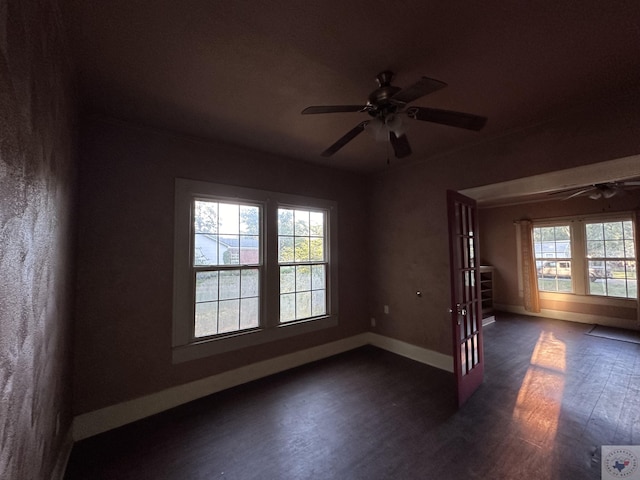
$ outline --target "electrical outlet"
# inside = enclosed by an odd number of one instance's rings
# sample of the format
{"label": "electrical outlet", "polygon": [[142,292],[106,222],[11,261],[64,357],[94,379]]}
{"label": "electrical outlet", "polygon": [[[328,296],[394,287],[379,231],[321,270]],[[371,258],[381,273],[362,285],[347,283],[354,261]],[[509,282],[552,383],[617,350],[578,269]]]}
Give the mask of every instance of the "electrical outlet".
{"label": "electrical outlet", "polygon": [[387,314],[388,316],[389,312],[389,307],[388,305],[384,305],[384,314]]}

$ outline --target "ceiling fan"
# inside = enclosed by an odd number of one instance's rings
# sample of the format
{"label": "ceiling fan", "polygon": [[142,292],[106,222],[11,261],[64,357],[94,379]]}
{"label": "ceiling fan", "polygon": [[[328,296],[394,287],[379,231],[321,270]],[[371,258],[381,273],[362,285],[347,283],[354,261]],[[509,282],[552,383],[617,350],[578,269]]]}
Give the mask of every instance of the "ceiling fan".
{"label": "ceiling fan", "polygon": [[411,119],[430,122],[477,131],[483,128],[488,118],[470,114],[426,107],[406,106],[411,102],[428,94],[444,88],[447,84],[438,80],[423,77],[415,83],[403,89],[390,85],[394,74],[390,71],[383,71],[377,75],[376,80],[379,87],[370,94],[366,105],[347,105],[311,106],[304,109],[301,114],[314,114],[352,112],[366,112],[373,118],[361,122],[320,154],[326,158],[334,154],[367,128],[378,140],[389,140],[398,159],[410,155],[412,151],[408,140],[403,128],[403,115]]}
{"label": "ceiling fan", "polygon": [[613,182],[597,183],[590,185],[551,193],[555,196],[562,196],[562,200],[567,200],[572,198],[584,196],[594,200],[602,198],[607,199],[617,195],[625,194],[626,190],[633,189],[640,187],[640,181],[617,181]]}

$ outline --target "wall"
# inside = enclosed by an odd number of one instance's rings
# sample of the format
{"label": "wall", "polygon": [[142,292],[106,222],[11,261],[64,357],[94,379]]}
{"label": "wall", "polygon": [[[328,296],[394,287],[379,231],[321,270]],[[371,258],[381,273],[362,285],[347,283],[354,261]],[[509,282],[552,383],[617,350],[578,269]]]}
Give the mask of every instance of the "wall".
{"label": "wall", "polygon": [[72,252],[74,241],[74,161],[71,93],[69,87],[69,70],[58,7],[55,1],[7,0],[0,8],[0,169],[0,479],[61,479],[71,445],[71,366],[73,261]]}
{"label": "wall", "polygon": [[[74,409],[77,415],[246,365],[364,332],[367,328],[366,290],[367,282],[367,196],[365,180],[350,173],[332,170],[225,145],[185,138],[110,121],[86,120],[81,139],[78,276]],[[178,177],[324,198],[338,202],[339,281],[339,327],[190,362],[171,364],[174,209],[174,181]]]}
{"label": "wall", "polygon": [[[551,120],[439,156],[418,158],[421,152],[413,152],[414,163],[399,163],[371,178],[371,225],[373,229],[372,268],[370,295],[370,315],[378,320],[375,332],[447,354],[452,352],[449,281],[448,239],[446,208],[446,189],[459,190],[632,155],[640,152],[640,92],[631,92],[622,97],[594,100],[592,104],[568,111]],[[449,128],[428,124],[411,125],[412,133],[421,128]],[[389,305],[389,315],[384,314],[384,305]],[[422,298],[415,295],[418,289],[423,292]]]}
{"label": "wall", "polygon": [[[559,200],[482,209],[480,211],[480,225],[483,263],[495,266],[494,287],[494,303],[512,307],[522,307],[523,301],[519,295],[518,288],[516,240],[516,231],[513,221],[519,219],[542,219],[567,216],[616,212],[628,212],[640,208],[640,189],[606,199],[593,200],[585,197],[568,200]],[[540,303],[542,309],[590,315],[596,315],[608,318],[612,321],[619,319],[617,326],[634,327],[637,319],[635,302],[627,307],[585,303],[577,297],[576,301],[564,302],[542,299]]]}

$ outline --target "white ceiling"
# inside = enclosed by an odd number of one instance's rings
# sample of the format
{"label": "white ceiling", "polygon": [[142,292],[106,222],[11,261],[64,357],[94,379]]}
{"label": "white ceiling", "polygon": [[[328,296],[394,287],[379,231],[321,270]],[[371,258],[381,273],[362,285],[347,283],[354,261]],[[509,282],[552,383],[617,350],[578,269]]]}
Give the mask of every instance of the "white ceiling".
{"label": "white ceiling", "polygon": [[395,86],[406,87],[424,75],[447,82],[448,87],[418,100],[414,104],[483,115],[490,119],[481,133],[423,122],[411,122],[408,133],[416,160],[503,134],[544,120],[596,98],[619,95],[638,86],[640,67],[640,1],[490,0],[479,2],[464,0],[390,2],[386,0],[243,0],[63,0],[78,76],[81,105],[87,112],[103,114],[183,133],[220,140],[305,161],[364,172],[385,168],[389,147],[362,134],[328,160],[319,153],[368,116],[364,112],[301,116],[301,109],[310,105],[365,103],[369,93],[376,88],[375,75],[386,68],[396,72]]}

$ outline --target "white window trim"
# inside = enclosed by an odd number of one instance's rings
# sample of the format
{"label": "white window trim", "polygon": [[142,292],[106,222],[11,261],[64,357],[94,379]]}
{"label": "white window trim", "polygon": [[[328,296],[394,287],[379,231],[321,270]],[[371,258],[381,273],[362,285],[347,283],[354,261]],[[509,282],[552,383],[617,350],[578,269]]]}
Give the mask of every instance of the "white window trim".
{"label": "white window trim", "polygon": [[[533,227],[541,227],[563,225],[570,224],[571,236],[571,254],[572,270],[581,271],[584,275],[573,275],[573,292],[557,292],[539,291],[539,298],[542,299],[572,303],[593,304],[631,308],[637,305],[640,300],[640,291],[637,298],[613,297],[588,293],[588,270],[586,266],[586,248],[584,224],[612,221],[622,221],[631,220],[635,226],[636,220],[635,212],[617,212],[571,216],[533,220]],[[522,276],[521,266],[518,266],[518,278]],[[636,258],[638,258],[638,241],[636,237]]]}
{"label": "white window trim", "polygon": [[[337,203],[329,200],[214,183],[176,178],[175,185],[173,311],[172,361],[176,363],[192,360],[278,340],[335,326],[338,324],[338,273],[337,230]],[[191,208],[194,198],[208,198],[240,202],[246,201],[255,202],[263,207],[262,237],[264,246],[261,285],[261,324],[260,328],[194,341],[191,337],[191,329],[193,302],[190,257],[192,237],[191,232]],[[279,206],[319,209],[327,211],[327,250],[329,257],[329,273],[327,279],[327,316],[283,323],[279,323],[279,283],[277,213]]]}

